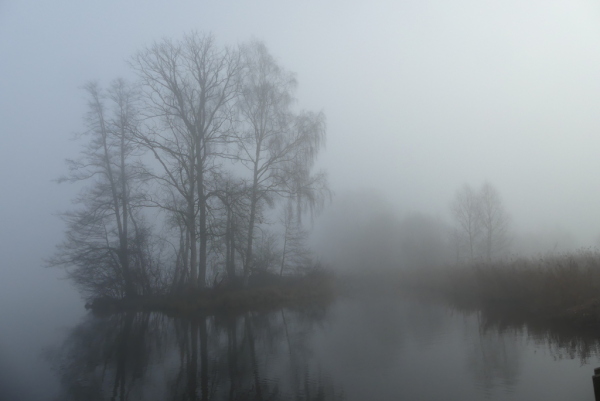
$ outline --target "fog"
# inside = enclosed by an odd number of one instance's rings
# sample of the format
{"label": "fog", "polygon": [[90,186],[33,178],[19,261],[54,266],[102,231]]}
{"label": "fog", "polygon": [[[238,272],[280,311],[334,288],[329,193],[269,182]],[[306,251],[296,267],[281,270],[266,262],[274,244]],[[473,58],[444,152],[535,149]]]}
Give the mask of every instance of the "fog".
{"label": "fog", "polygon": [[[300,107],[323,111],[327,118],[327,148],[320,158],[320,165],[327,170],[333,193],[363,189],[377,193],[400,213],[418,212],[448,218],[448,205],[458,187],[466,183],[477,185],[487,179],[499,189],[517,231],[526,233],[544,231],[549,227],[568,234],[575,245],[593,245],[600,233],[598,228],[600,192],[594,182],[600,162],[596,156],[600,118],[594,110],[600,96],[597,72],[600,20],[600,8],[592,2],[505,2],[496,5],[473,2],[374,2],[332,2],[316,5],[271,2],[223,4],[196,1],[165,5],[136,2],[87,5],[64,1],[50,5],[7,1],[0,6],[1,92],[2,148],[2,262],[12,266],[24,252],[35,260],[48,254],[63,228],[52,213],[67,209],[75,190],[50,182],[65,172],[63,160],[78,151],[70,137],[81,130],[85,100],[80,86],[91,79],[105,83],[117,76],[132,77],[125,61],[141,47],[164,37],[178,38],[192,30],[214,33],[219,43],[236,44],[254,38],[262,39],[282,64],[298,74]],[[31,257],[31,244],[35,244],[35,257]]]}
{"label": "fog", "polygon": [[[406,264],[422,263],[419,254],[427,255],[429,264],[447,260],[446,231],[453,223],[450,205],[458,189],[466,184],[476,187],[487,181],[497,189],[511,221],[512,253],[544,252],[597,246],[600,236],[600,186],[596,183],[600,168],[600,113],[596,110],[600,101],[600,5],[591,1],[438,1],[218,2],[201,0],[170,2],[126,1],[83,2],[67,1],[42,2],[7,0],[0,2],[0,184],[0,304],[24,304],[33,318],[55,319],[59,328],[61,311],[44,307],[44,299],[54,298],[65,310],[80,311],[77,294],[59,269],[45,270],[43,260],[52,255],[66,228],[55,214],[69,209],[78,187],[53,182],[66,171],[64,160],[77,154],[80,144],[72,141],[73,135],[82,132],[86,100],[81,86],[92,79],[104,84],[117,77],[134,78],[126,61],[141,48],[163,38],[180,39],[187,31],[212,32],[220,44],[237,45],[255,38],[263,41],[281,64],[297,74],[299,108],[324,112],[327,119],[327,143],[317,166],[327,171],[333,198],[314,224],[322,258],[343,264],[352,240],[368,248],[361,230],[368,226],[379,259],[369,264],[394,264],[400,256],[390,252],[396,238],[414,252],[401,261]],[[437,255],[410,245],[411,233],[417,232],[441,250]],[[3,341],[10,337],[10,329],[2,334]],[[0,309],[5,318],[11,313]],[[377,238],[392,242],[384,245]]]}

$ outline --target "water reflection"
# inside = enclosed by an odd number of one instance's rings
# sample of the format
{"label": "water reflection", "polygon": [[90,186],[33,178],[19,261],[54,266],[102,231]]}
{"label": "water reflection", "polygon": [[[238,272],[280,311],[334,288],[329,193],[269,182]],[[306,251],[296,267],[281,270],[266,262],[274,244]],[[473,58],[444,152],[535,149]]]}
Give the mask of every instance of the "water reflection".
{"label": "water reflection", "polygon": [[322,320],[325,312],[317,306],[300,310],[283,310],[273,313],[249,313],[242,316],[175,318],[156,313],[129,312],[102,318],[90,316],[82,323],[73,329],[67,340],[53,359],[60,376],[61,388],[60,400],[242,400],[250,399],[264,400],[333,400],[344,399],[330,378],[322,373],[313,362],[306,338]]}
{"label": "water reflection", "polygon": [[[582,327],[571,322],[539,320],[529,314],[525,314],[517,308],[503,307],[496,305],[489,305],[481,310],[461,311],[471,317],[469,321],[473,327],[467,331],[471,345],[467,361],[467,368],[488,398],[495,389],[501,388],[505,395],[515,399],[525,399],[522,393],[545,394],[542,398],[546,400],[575,399],[594,399],[590,378],[593,367],[600,364],[600,327]],[[559,362],[570,369],[559,370]],[[557,376],[543,377],[549,372]],[[522,380],[520,376],[525,376],[527,380]]]}
{"label": "water reflection", "polygon": [[591,381],[592,363],[597,364],[600,347],[598,331],[534,322],[506,311],[490,310],[476,311],[458,310],[442,304],[421,299],[378,297],[364,299],[341,299],[328,308],[322,306],[249,313],[239,316],[223,316],[176,318],[157,313],[126,313],[104,317],[89,316],[71,331],[67,340],[52,358],[61,382],[61,392],[57,400],[341,400],[386,399],[416,399],[511,400],[532,399],[557,400],[570,398],[593,399]]}
{"label": "water reflection", "polygon": [[477,319],[472,321],[477,326],[467,332],[470,345],[467,354],[466,363],[467,369],[486,395],[490,395],[495,386],[501,386],[505,391],[512,392],[517,384],[521,368],[523,347],[520,347],[521,333],[513,330],[495,330],[487,328],[481,324],[480,316],[478,314]]}
{"label": "water reflection", "polygon": [[146,376],[148,368],[152,360],[160,356],[161,338],[165,325],[161,316],[144,313],[126,313],[103,318],[90,317],[81,324],[74,328],[56,358],[62,386],[63,394],[57,399],[72,400],[126,400],[134,394],[142,395],[143,382]]}
{"label": "water reflection", "polygon": [[514,309],[508,308],[488,307],[476,313],[480,322],[480,331],[484,333],[499,333],[504,337],[524,337],[535,346],[546,348],[556,361],[564,359],[577,360],[583,365],[593,362],[600,354],[600,327],[583,326],[558,320],[554,321],[545,321],[537,320],[530,315],[525,315]]}

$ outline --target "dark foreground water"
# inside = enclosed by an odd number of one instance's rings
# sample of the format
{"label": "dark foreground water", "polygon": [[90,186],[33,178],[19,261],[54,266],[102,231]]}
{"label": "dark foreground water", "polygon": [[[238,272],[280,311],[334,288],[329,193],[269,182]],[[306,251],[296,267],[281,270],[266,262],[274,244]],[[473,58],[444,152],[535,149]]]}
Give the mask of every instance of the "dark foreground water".
{"label": "dark foreground water", "polygon": [[[374,400],[594,400],[591,378],[594,367],[599,366],[600,337],[563,328],[524,325],[515,320],[478,313],[461,311],[433,302],[404,297],[365,295],[354,299],[342,298],[327,307],[308,307],[230,317],[179,319],[155,313],[130,313],[101,318],[87,314],[75,325],[51,336],[53,343],[42,346],[15,337],[11,343],[0,344],[0,400]],[[44,331],[44,327],[31,323],[22,329],[22,335],[35,337]],[[22,353],[24,360],[2,359],[2,353],[13,355]]]}

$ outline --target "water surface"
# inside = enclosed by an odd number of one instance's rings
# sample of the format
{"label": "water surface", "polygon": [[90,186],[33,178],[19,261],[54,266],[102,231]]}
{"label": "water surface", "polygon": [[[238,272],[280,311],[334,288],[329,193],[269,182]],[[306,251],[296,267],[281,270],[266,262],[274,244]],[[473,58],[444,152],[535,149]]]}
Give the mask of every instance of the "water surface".
{"label": "water surface", "polygon": [[[591,378],[593,367],[600,366],[598,338],[594,332],[583,333],[569,328],[548,328],[479,312],[464,312],[437,302],[412,297],[366,294],[352,298],[342,297],[329,306],[309,306],[234,316],[178,318],[156,313],[125,313],[103,317],[86,315],[60,335],[53,336],[55,343],[36,348],[36,360],[30,375],[15,378],[15,371],[8,363],[0,363],[0,394],[13,400],[233,400],[256,399],[283,400],[440,400],[444,399],[467,400],[594,400]],[[37,387],[35,392],[25,392],[14,381]],[[0,346],[0,362],[7,349],[11,343]],[[23,350],[23,355],[30,355],[31,351]],[[24,327],[24,333],[33,327]]]}

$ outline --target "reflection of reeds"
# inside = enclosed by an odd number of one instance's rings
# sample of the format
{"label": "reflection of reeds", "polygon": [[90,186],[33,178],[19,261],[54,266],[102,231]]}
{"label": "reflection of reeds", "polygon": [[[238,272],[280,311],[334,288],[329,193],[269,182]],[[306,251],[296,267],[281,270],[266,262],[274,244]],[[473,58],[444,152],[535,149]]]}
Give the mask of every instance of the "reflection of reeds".
{"label": "reflection of reeds", "polygon": [[447,273],[447,281],[444,290],[452,299],[465,303],[472,303],[479,307],[509,307],[533,318],[541,319],[564,320],[585,325],[600,324],[600,252],[581,251],[576,253],[542,257],[537,259],[519,259],[489,264],[478,264]]}
{"label": "reflection of reeds", "polygon": [[477,313],[482,332],[508,332],[527,333],[527,337],[537,345],[547,346],[553,358],[579,359],[583,363],[600,354],[600,342],[598,338],[600,327],[600,251],[581,250],[575,253],[546,256],[527,259],[523,258],[493,263],[476,263],[470,266],[440,269],[426,269],[399,273],[398,280],[387,280],[392,281],[401,287],[402,291],[449,303],[454,308],[466,313]]}

